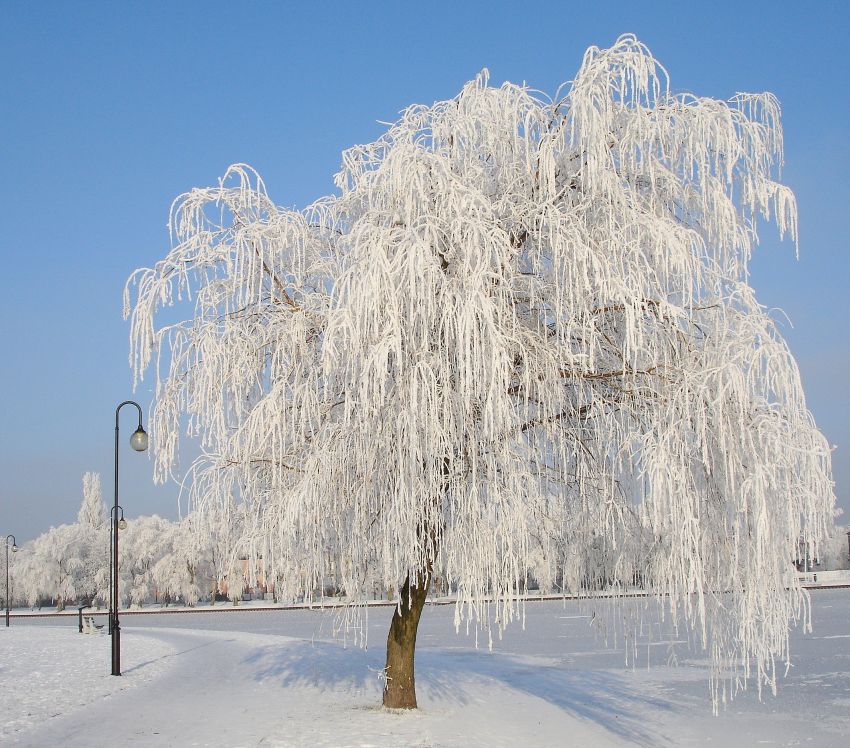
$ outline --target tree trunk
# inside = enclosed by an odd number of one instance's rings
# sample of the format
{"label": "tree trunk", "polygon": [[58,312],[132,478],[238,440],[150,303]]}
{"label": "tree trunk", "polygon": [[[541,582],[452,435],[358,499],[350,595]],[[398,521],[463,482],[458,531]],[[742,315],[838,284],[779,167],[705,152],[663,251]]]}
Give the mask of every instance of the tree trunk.
{"label": "tree trunk", "polygon": [[387,640],[386,677],[386,684],[383,696],[383,705],[388,708],[405,709],[413,709],[417,707],[414,673],[414,659],[417,630],[430,582],[430,573],[420,580],[418,585],[411,586],[409,574],[400,594],[399,605],[396,609],[391,624]]}
{"label": "tree trunk", "polygon": [[[414,662],[416,639],[419,623],[434,572],[434,568],[439,550],[439,535],[436,526],[423,525],[418,528],[421,537],[427,537],[425,569],[411,581],[410,571],[399,594],[399,600],[394,612],[387,640],[387,654],[385,670],[386,683],[383,695],[383,706],[396,709],[416,709],[417,705],[415,689]],[[448,457],[440,460],[440,469],[445,485],[449,474],[450,463]],[[435,509],[439,511],[439,503],[435,500]]]}

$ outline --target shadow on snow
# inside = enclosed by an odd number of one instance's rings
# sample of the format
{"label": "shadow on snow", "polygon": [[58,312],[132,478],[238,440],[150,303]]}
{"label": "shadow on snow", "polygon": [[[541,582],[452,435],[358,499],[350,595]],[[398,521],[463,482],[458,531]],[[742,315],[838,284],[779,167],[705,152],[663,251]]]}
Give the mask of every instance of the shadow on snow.
{"label": "shadow on snow", "polygon": [[[571,670],[527,657],[523,657],[479,651],[464,652],[428,648],[416,653],[416,680],[420,704],[431,701],[429,711],[443,709],[452,704],[462,707],[471,701],[473,693],[488,693],[495,684],[539,698],[580,719],[592,722],[622,738],[646,746],[670,744],[669,740],[644,728],[647,708],[670,711],[675,707],[670,702],[642,694],[638,684],[629,684],[622,675],[603,670]],[[356,647],[346,648],[334,643],[305,641],[257,648],[243,663],[251,666],[256,681],[276,681],[283,687],[312,687],[325,691],[366,691],[379,705],[382,685],[379,676],[383,667],[383,651],[364,651]]]}

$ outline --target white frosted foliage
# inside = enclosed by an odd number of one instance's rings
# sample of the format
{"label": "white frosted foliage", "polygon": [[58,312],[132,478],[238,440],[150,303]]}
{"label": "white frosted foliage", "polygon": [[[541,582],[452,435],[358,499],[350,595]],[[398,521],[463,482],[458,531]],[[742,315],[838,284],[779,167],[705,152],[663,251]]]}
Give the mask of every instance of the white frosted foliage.
{"label": "white frosted foliage", "polygon": [[107,513],[103,500],[100,473],[86,472],[83,476],[83,501],[78,514],[77,523],[96,530],[103,530],[107,524]]}
{"label": "white frosted foliage", "polygon": [[[131,318],[131,362],[138,378],[153,364],[158,379],[151,428],[159,480],[175,468],[182,418],[204,451],[190,472],[198,528],[239,500],[249,509],[240,551],[279,584],[279,597],[311,596],[331,574],[352,601],[364,601],[376,582],[397,593],[407,576],[434,571],[458,599],[457,620],[508,623],[531,570],[549,586],[572,592],[614,591],[638,585],[661,597],[674,618],[690,625],[720,671],[775,685],[775,661],[787,657],[788,623],[805,614],[806,602],[792,565],[801,542],[816,549],[830,523],[833,498],[828,447],[807,409],[796,363],[748,282],[748,262],[764,219],[796,242],[796,209],[792,192],[777,180],[783,152],[778,103],[770,94],[737,94],[730,102],[670,93],[666,72],[634,37],[624,35],[609,49],[589,48],[575,79],[552,99],[521,85],[490,86],[486,70],[450,101],[409,107],[378,141],[346,150],[336,182],[339,192],[300,211],[279,208],[250,166],[233,165],[217,187],[192,190],[175,200],[170,223],[174,248],[154,268],[137,271],[127,286],[124,309]],[[194,305],[184,323],[158,325],[156,311],[182,300]]]}

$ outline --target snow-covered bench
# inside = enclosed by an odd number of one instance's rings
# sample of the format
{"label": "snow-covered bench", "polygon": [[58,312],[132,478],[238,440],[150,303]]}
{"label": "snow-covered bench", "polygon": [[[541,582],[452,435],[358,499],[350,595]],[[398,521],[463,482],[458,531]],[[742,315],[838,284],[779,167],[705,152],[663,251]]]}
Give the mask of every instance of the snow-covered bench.
{"label": "snow-covered bench", "polygon": [[83,617],[83,633],[88,634],[99,634],[101,629],[103,628],[103,625],[98,625],[94,623],[94,618],[90,616]]}

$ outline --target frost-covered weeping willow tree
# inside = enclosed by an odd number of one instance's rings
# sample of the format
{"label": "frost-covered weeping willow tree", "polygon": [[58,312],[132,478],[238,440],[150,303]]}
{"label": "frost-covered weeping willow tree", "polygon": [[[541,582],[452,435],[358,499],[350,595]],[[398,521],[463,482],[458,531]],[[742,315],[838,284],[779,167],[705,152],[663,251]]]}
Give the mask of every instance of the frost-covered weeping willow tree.
{"label": "frost-covered weeping willow tree", "polygon": [[[609,49],[589,48],[574,81],[552,101],[522,85],[490,86],[485,71],[451,100],[407,109],[379,140],[344,152],[337,194],[296,212],[276,206],[253,169],[233,165],[217,187],[193,190],[176,200],[170,222],[174,247],[162,262],[131,277],[124,306],[132,318],[132,365],[139,376],[154,362],[159,376],[152,423],[158,476],[164,480],[176,460],[181,417],[201,442],[204,456],[194,467],[193,497],[200,518],[219,502],[244,501],[254,519],[245,542],[257,564],[285,586],[280,595],[312,595],[333,565],[351,601],[365,599],[369,574],[400,594],[387,645],[385,705],[415,707],[413,660],[416,630],[431,578],[439,573],[457,597],[457,619],[504,625],[514,616],[530,569],[559,582],[565,591],[621,590],[637,581],[663,598],[674,620],[690,623],[715,663],[713,684],[731,665],[734,683],[754,669],[759,683],[775,684],[776,660],[787,656],[789,622],[806,613],[806,600],[791,565],[801,541],[818,547],[833,505],[828,447],[807,410],[796,363],[746,279],[762,218],[796,240],[795,198],[776,178],[783,154],[778,102],[769,94],[738,94],[728,102],[670,93],[666,72],[635,37],[623,36]],[[155,312],[181,299],[192,299],[193,315],[182,323],[157,326]],[[604,574],[594,565],[604,550]]]}

